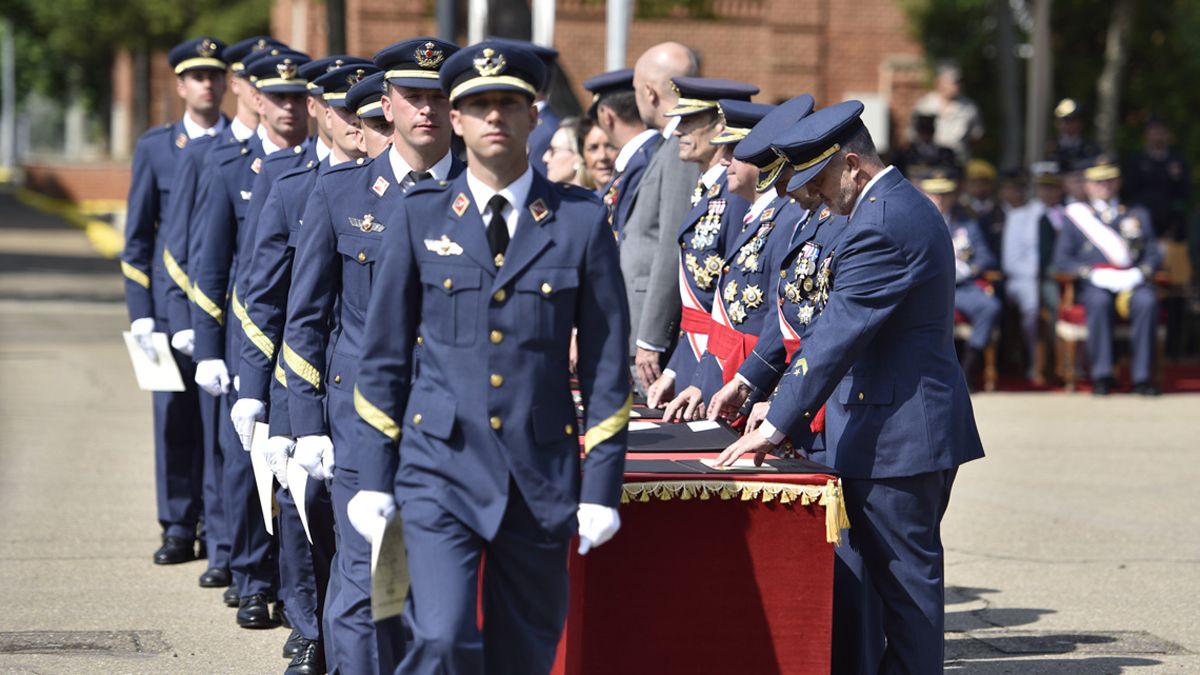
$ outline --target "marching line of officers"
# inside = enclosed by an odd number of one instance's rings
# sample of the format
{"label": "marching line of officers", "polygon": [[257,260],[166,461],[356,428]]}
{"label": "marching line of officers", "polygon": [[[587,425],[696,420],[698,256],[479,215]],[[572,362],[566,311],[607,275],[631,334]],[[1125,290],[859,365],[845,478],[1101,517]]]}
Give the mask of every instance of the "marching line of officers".
{"label": "marching line of officers", "polygon": [[[844,481],[852,544],[837,550],[834,672],[941,672],[944,587],[940,524],[958,466],[983,455],[953,337],[954,308],[968,293],[963,278],[988,262],[972,228],[958,225],[877,154],[856,100],[817,109],[807,94],[775,106],[752,102],[754,85],[699,77],[696,55],[677,42],[653,46],[633,68],[592,77],[590,114],[618,149],[615,178],[595,192],[551,182],[532,166],[555,129],[538,118],[553,50],[499,38],[464,48],[426,36],[392,44],[369,60],[341,55],[316,60],[264,35],[226,46],[211,38],[190,39],[168,53],[186,109],[181,121],[148,131],[136,146],[123,263],[133,334],[148,345],[153,332],[166,331],[189,390],[154,394],[160,565],[208,558],[199,585],[222,589],[242,628],[292,627],[283,649],[288,673],[548,673],[567,612],[567,545],[578,535],[581,555],[615,535],[634,381],[670,419],[747,418],[746,434],[720,457],[807,454],[836,468]],[[1066,208],[1063,241],[1073,236],[1087,303],[1110,309],[1131,288],[1134,310],[1144,313],[1145,236],[1097,187],[1093,203]],[[402,617],[371,621],[371,541],[392,517],[401,517],[411,586]],[[275,535],[267,533],[252,472],[252,446],[277,477]],[[307,533],[289,489],[289,464],[305,469]],[[219,112],[227,83],[238,102],[233,120]],[[571,389],[574,373],[585,411],[578,417]]]}

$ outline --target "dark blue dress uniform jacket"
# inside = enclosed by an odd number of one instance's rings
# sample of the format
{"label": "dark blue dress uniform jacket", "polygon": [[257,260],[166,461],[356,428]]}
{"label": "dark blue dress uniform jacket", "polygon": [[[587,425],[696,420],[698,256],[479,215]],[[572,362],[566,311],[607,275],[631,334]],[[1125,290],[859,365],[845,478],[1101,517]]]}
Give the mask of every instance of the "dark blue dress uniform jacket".
{"label": "dark blue dress uniform jacket", "polygon": [[[705,192],[685,217],[679,228],[680,259],[683,266],[681,283],[686,283],[686,288],[681,287],[684,312],[692,304],[707,317],[711,312],[718,277],[734,236],[738,232],[750,204],[744,199],[727,191],[727,176],[723,172],[710,189]],[[696,367],[703,352],[703,341],[687,334],[685,329],[667,367],[675,372],[675,391],[680,391],[693,383]]]}
{"label": "dark blue dress uniform jacket", "polygon": [[128,200],[125,235],[126,242],[121,258],[121,266],[125,279],[126,300],[131,320],[150,317],[156,319],[157,330],[165,330],[167,322],[166,292],[169,281],[162,262],[163,240],[158,234],[160,224],[165,222],[178,158],[187,143],[187,136],[182,121],[148,130],[137,142],[132,167],[132,180]]}
{"label": "dark blue dress uniform jacket", "polygon": [[246,236],[252,239],[243,283],[246,317],[242,327],[247,339],[241,344],[240,387],[239,396],[265,401],[269,398],[269,420],[272,436],[291,436],[287,402],[285,375],[279,357],[279,350],[282,343],[288,295],[291,284],[293,262],[305,204],[319,173],[330,169],[329,163],[316,161],[315,149],[304,165],[284,173],[270,190],[251,233]]}
{"label": "dark blue dress uniform jacket", "polygon": [[858,206],[836,250],[830,269],[832,289],[820,321],[804,340],[781,382],[767,419],[781,432],[799,438],[822,404],[826,404],[826,462],[849,478],[880,478],[903,477],[951,469],[983,454],[964,377],[956,357],[953,342],[954,254],[945,221],[929,201],[895,170],[879,178]]}
{"label": "dark blue dress uniform jacket", "polygon": [[[360,489],[394,492],[399,503],[422,498],[435,501],[485,539],[491,540],[500,526],[513,480],[541,526],[558,537],[571,535],[580,501],[616,507],[620,497],[631,398],[628,368],[629,311],[617,251],[603,206],[593,194],[575,187],[554,185],[535,172],[526,204],[519,206],[519,222],[500,270],[495,268],[480,215],[470,195],[465,175],[445,185],[419,185],[390,217],[368,311],[368,326],[354,404],[359,413]],[[568,369],[571,327],[578,327],[578,374],[586,415],[582,464]],[[414,346],[421,344],[419,369],[414,369]]]}
{"label": "dark blue dress uniform jacket", "polygon": [[612,228],[623,241],[623,229],[636,202],[637,191],[642,177],[654,154],[666,139],[660,134],[656,133],[643,143],[629,160],[621,174],[616,177],[606,191],[606,194],[615,189],[615,203],[611,205]]}
{"label": "dark blue dress uniform jacket", "polygon": [[264,153],[261,141],[256,134],[243,143],[217,146],[209,154],[209,168],[201,174],[196,210],[189,237],[198,240],[198,254],[189,263],[193,286],[193,308],[192,315],[195,343],[194,360],[199,361],[216,358],[224,359],[231,376],[235,374],[238,363],[235,347],[241,330],[225,330],[230,321],[240,321],[241,301],[235,295],[233,287],[236,276],[239,235],[248,212],[255,178],[261,169]]}
{"label": "dark blue dress uniform jacket", "polygon": [[[404,193],[388,159],[390,148],[374,159],[365,159],[332,168],[317,179],[306,205],[297,244],[285,326],[282,357],[285,366],[292,431],[296,437],[331,433],[330,418],[349,428],[354,417],[351,394],[359,362],[369,294],[384,232],[396,227],[393,216]],[[334,440],[338,466],[354,468],[356,451],[339,437]],[[331,388],[343,395],[336,404],[325,399]],[[462,171],[462,163],[452,159],[451,176]]]}

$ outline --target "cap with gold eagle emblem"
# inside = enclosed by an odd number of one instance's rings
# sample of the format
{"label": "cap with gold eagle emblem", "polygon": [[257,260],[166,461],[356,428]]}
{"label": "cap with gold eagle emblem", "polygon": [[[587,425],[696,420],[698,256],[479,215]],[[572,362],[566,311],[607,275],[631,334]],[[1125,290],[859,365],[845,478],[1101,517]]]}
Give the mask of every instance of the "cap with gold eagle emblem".
{"label": "cap with gold eagle emblem", "polygon": [[440,89],[439,74],[446,61],[460,49],[457,45],[432,37],[419,37],[413,39],[397,42],[379,51],[373,58],[374,64],[386,73],[386,79],[390,84],[401,87],[420,89]]}
{"label": "cap with gold eagle emblem", "polygon": [[441,69],[440,80],[443,91],[447,93],[452,104],[464,96],[495,91],[509,91],[522,93],[534,98],[543,85],[546,73],[545,65],[531,50],[499,41],[484,41],[463,49],[448,59]]}
{"label": "cap with gold eagle emblem", "polygon": [[343,54],[339,54],[312,60],[300,67],[299,72],[300,76],[308,82],[307,87],[310,94],[319,98],[323,93],[321,87],[317,85],[316,80],[322,75],[348,65],[361,64],[372,64],[369,60],[365,58]]}
{"label": "cap with gold eagle emblem", "polygon": [[224,71],[228,66],[224,58],[225,45],[221,41],[208,37],[200,37],[178,44],[168,52],[168,60],[176,75],[181,75],[188,71],[198,69],[208,69]]}
{"label": "cap with gold eagle emblem", "polygon": [[254,60],[248,67],[251,80],[259,91],[265,93],[307,93],[306,80],[299,74],[299,67],[311,61],[307,55],[299,52],[287,52]]}
{"label": "cap with gold eagle emblem", "polygon": [[379,68],[370,63],[356,63],[343,66],[327,72],[323,73],[310,83],[320,89],[322,98],[330,105],[336,107],[347,108],[354,111],[346,102],[347,94],[352,87],[368,77],[380,72]]}
{"label": "cap with gold eagle emblem", "polygon": [[279,51],[288,50],[287,45],[277,39],[264,35],[258,35],[239,41],[228,46],[224,51],[224,59],[235,74],[244,77],[249,76],[245,71],[247,58],[255,54],[266,53],[273,49]]}

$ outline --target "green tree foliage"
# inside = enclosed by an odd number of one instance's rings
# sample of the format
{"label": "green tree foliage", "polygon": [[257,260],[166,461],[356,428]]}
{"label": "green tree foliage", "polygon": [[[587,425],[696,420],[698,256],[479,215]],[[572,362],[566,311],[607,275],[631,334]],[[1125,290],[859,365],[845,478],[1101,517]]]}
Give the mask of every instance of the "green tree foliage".
{"label": "green tree foliage", "polygon": [[[1200,31],[1200,4],[1194,0],[1165,0],[1136,3],[1135,26],[1130,36],[1128,66],[1122,87],[1121,122],[1117,145],[1123,156],[1140,148],[1143,124],[1151,114],[1164,117],[1175,131],[1181,151],[1194,163],[1200,163],[1200,127],[1190,123],[1200,105],[1200,90],[1193,85],[1200,77],[1200,42],[1194,38]],[[963,91],[980,105],[988,135],[977,148],[979,156],[995,160],[999,151],[1000,114],[993,11],[992,0],[899,0],[908,17],[911,32],[923,46],[931,64],[943,59],[957,61],[963,68]],[[1090,0],[1053,0],[1052,17],[1055,100],[1065,97],[1076,98],[1091,119],[1098,107],[1097,80],[1104,65],[1105,39],[1110,19],[1111,5]],[[1020,95],[1024,98],[1025,72],[1022,66]],[[1030,40],[1018,27],[1018,43]]]}

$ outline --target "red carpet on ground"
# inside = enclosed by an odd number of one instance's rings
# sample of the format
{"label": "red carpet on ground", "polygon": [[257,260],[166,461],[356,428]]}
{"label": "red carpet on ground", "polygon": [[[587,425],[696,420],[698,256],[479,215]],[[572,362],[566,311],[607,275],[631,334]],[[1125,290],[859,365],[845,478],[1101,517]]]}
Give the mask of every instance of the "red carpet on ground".
{"label": "red carpet on ground", "polygon": [[[1193,393],[1200,393],[1200,365],[1169,365],[1163,368],[1162,390],[1164,394]],[[998,377],[996,392],[1064,392],[1063,385],[1055,380],[1049,380],[1044,386],[1035,386],[1023,377],[1003,374]],[[1127,393],[1131,391],[1128,369],[1118,367],[1117,386],[1114,393]],[[1091,392],[1091,382],[1085,378],[1080,378],[1076,388],[1076,392]]]}

